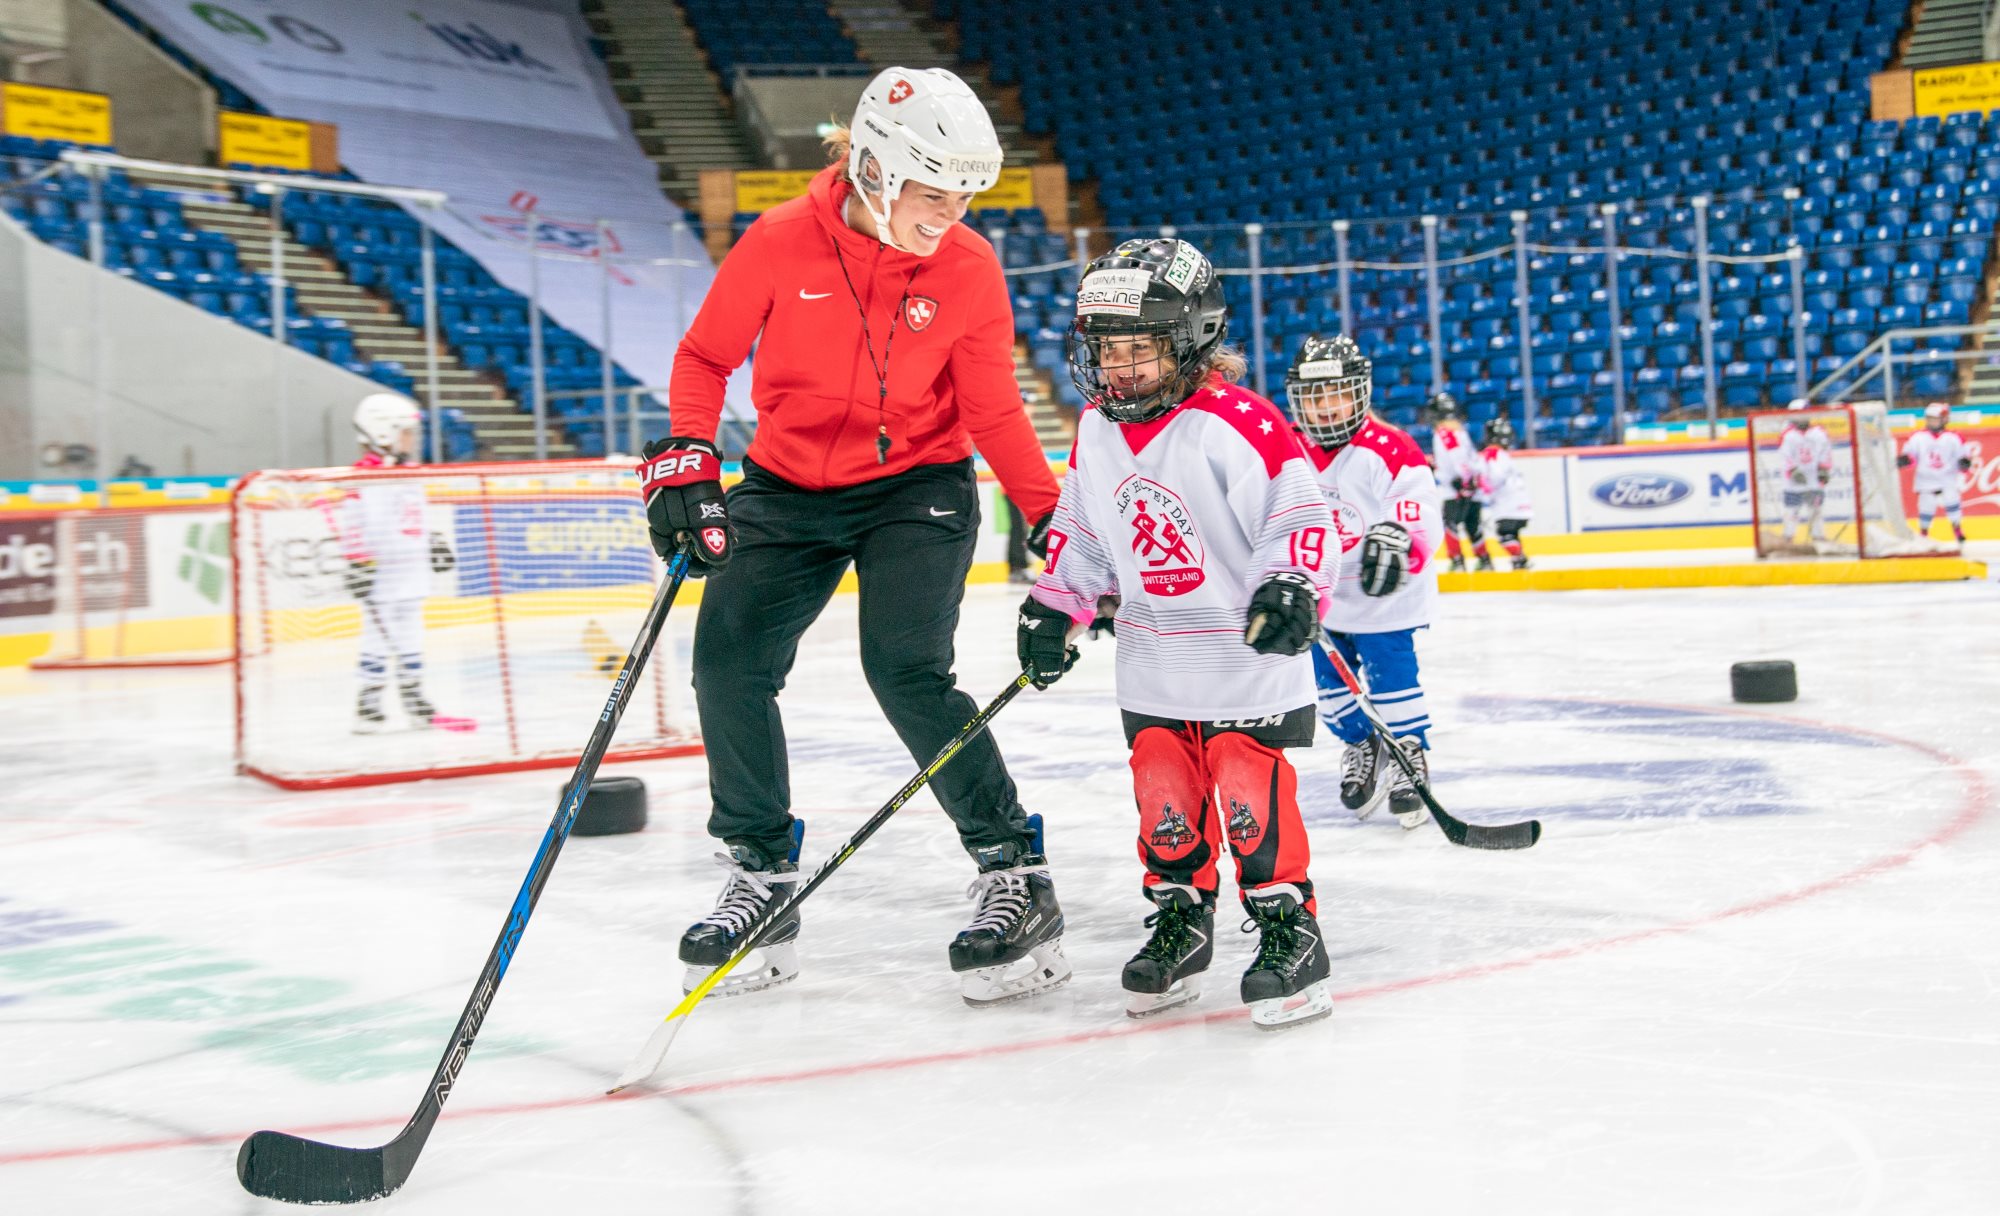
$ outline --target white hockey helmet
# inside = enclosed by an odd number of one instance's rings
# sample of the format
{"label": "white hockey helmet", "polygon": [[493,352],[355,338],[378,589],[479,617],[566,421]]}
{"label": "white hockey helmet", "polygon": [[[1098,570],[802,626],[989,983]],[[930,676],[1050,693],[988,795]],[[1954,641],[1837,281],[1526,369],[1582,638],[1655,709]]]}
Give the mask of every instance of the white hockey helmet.
{"label": "white hockey helmet", "polygon": [[956,74],[941,68],[913,70],[894,66],[876,75],[864,91],[851,121],[848,172],[884,243],[890,245],[888,211],[907,181],[918,181],[946,191],[980,193],[992,188],[999,176],[1004,153],[989,115],[977,96]]}
{"label": "white hockey helmet", "polygon": [[1949,403],[1942,402],[1934,402],[1927,405],[1924,414],[1926,425],[1929,429],[1942,430],[1948,422],[1950,411]]}
{"label": "white hockey helmet", "polygon": [[360,442],[372,452],[385,457],[398,456],[397,445],[403,433],[420,425],[421,413],[415,402],[400,394],[384,392],[367,395],[357,406],[354,415],[354,425]]}

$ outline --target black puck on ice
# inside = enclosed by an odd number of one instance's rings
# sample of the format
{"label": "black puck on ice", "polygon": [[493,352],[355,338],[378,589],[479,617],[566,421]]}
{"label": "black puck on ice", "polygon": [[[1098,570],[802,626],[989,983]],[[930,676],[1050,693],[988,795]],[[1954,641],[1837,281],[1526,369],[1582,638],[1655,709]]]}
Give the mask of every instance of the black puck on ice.
{"label": "black puck on ice", "polygon": [[1730,675],[1732,698],[1738,702],[1770,703],[1795,701],[1798,695],[1795,665],[1787,660],[1737,662],[1731,666]]}
{"label": "black puck on ice", "polygon": [[644,829],[647,821],[647,804],[645,788],[639,778],[627,776],[596,777],[591,783],[572,829],[572,834],[578,836],[605,836],[634,833]]}

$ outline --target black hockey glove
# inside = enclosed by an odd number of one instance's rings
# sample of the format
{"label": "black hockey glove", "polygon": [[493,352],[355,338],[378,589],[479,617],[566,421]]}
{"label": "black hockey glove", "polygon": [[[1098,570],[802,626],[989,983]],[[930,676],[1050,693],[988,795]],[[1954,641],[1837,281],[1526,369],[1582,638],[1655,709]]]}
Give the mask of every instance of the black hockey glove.
{"label": "black hockey glove", "polygon": [[1089,626],[1089,636],[1094,641],[1101,636],[1115,637],[1115,618],[1122,602],[1120,597],[1115,595],[1106,595],[1099,598],[1095,606],[1096,615]]}
{"label": "black hockey glove", "polygon": [[1831,472],[1827,469],[1821,469],[1818,474],[1818,480],[1821,485],[1825,485],[1829,483],[1831,479]]}
{"label": "black hockey glove", "polygon": [[1899,454],[1896,459],[1896,464],[1898,468],[1905,468],[1910,467],[1913,462],[1911,457],[1906,454]]}
{"label": "black hockey glove", "polygon": [[1017,631],[1017,653],[1023,669],[1037,689],[1044,689],[1061,677],[1075,661],[1078,652],[1068,645],[1067,634],[1072,622],[1067,614],[1042,604],[1031,597],[1024,600],[1019,613]]}
{"label": "black hockey glove", "polygon": [[1456,476],[1451,479],[1451,487],[1455,496],[1463,498],[1471,495],[1473,488],[1472,483],[1467,479],[1461,476]]}
{"label": "black hockey glove", "polygon": [[1291,572],[1272,575],[1254,594],[1250,603],[1244,641],[1257,652],[1268,655],[1300,655],[1310,648],[1319,624],[1317,611],[1318,593],[1303,576]]}
{"label": "black hockey glove", "polygon": [[1958,467],[1961,472],[1970,471],[1973,467],[1973,460],[1969,457],[1960,457],[1958,461]]}
{"label": "black hockey glove", "polygon": [[447,573],[455,568],[456,560],[451,548],[442,535],[434,533],[431,536],[430,559],[431,568],[434,573]]}
{"label": "black hockey glove", "polygon": [[724,570],[733,552],[734,539],[720,482],[721,460],[716,448],[707,441],[682,436],[650,442],[643,450],[639,471],[652,545],[661,558],[671,558],[683,542],[688,542],[688,577],[698,578]]}
{"label": "black hockey glove", "polygon": [[1373,526],[1365,533],[1361,550],[1360,585],[1364,594],[1371,597],[1387,596],[1399,590],[1407,581],[1411,538],[1407,529],[1393,522],[1384,521]]}
{"label": "black hockey glove", "polygon": [[374,588],[376,569],[376,563],[371,559],[363,558],[350,560],[343,574],[344,583],[349,594],[357,600],[365,600],[371,596]]}
{"label": "black hockey glove", "polygon": [[1025,541],[1028,551],[1038,558],[1046,559],[1050,529],[1054,513],[1050,512],[1035,523],[1029,531]]}

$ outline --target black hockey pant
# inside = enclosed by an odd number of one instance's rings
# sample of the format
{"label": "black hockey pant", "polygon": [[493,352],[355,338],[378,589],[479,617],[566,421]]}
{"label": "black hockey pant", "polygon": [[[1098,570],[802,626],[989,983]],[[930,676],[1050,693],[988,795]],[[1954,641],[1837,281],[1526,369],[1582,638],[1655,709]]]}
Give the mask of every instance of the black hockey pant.
{"label": "black hockey pant", "polygon": [[[749,843],[768,857],[782,857],[788,846],[792,803],[785,738],[776,699],[796,658],[799,639],[824,608],[851,563],[859,581],[860,658],[869,686],[891,725],[921,767],[977,713],[978,705],[955,685],[953,636],[980,521],[977,487],[970,461],[921,467],[859,486],[816,492],[792,485],[745,460],[745,478],[727,493],[738,546],[728,568],[705,585],[693,650],[693,676],[710,777],[712,812],[708,831],[728,844]],[[1027,839],[1025,814],[990,731],[972,740],[930,783],[968,850]]]}

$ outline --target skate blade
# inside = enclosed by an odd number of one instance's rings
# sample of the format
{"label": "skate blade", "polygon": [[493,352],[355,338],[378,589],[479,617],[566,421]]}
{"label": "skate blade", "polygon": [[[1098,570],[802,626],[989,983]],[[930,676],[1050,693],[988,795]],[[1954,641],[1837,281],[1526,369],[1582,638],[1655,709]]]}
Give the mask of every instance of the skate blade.
{"label": "skate blade", "polygon": [[[710,997],[726,997],[745,994],[778,986],[795,979],[799,972],[794,943],[785,943],[777,946],[760,947],[709,992]],[[692,993],[715,968],[688,965],[683,978],[683,995]]]}
{"label": "skate blade", "polygon": [[1195,975],[1178,980],[1165,993],[1149,993],[1127,992],[1127,1017],[1137,1020],[1146,1019],[1195,1002],[1202,994],[1201,976]]}
{"label": "skate blade", "polygon": [[1071,979],[1072,969],[1061,948],[1060,939],[1054,939],[1031,948],[1029,956],[1012,962],[960,973],[962,999],[969,1007],[984,1008],[1032,997],[1059,987]]}
{"label": "skate blade", "polygon": [[1330,978],[1320,980],[1291,996],[1250,1002],[1249,1006],[1253,1023],[1261,1030],[1279,1030],[1291,1028],[1328,1017],[1332,1012],[1333,998]]}
{"label": "skate blade", "polygon": [[1353,811],[1357,821],[1365,821],[1369,819],[1387,798],[1388,794],[1386,783],[1378,783],[1376,790],[1368,802]]}
{"label": "skate blade", "polygon": [[352,734],[359,736],[366,736],[387,733],[390,728],[387,723],[373,723],[356,721],[352,729]]}
{"label": "skate blade", "polygon": [[1396,818],[1404,830],[1409,831],[1417,829],[1429,820],[1430,816],[1429,809],[1420,803],[1414,810],[1396,813]]}

